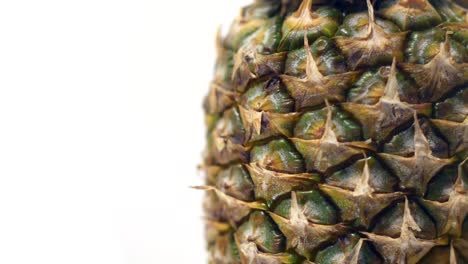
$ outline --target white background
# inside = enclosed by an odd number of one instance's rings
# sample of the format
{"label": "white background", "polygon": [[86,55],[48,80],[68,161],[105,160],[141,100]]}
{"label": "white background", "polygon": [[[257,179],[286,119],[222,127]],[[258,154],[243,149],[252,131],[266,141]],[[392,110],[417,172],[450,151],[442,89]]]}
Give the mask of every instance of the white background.
{"label": "white background", "polygon": [[213,0],[194,1],[190,0],[40,0],[0,0],[0,263],[94,264],[145,263],[206,263],[206,258],[201,215],[201,193],[187,187],[203,183],[196,170],[204,143],[204,130],[201,103],[211,77],[214,60],[214,35],[219,24],[226,24],[238,14],[239,7],[251,1]]}

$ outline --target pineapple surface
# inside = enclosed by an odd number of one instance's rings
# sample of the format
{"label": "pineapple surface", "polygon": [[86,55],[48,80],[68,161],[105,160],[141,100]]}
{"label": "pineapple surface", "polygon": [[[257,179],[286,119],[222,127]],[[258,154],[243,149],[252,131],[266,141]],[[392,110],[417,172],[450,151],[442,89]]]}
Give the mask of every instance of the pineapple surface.
{"label": "pineapple surface", "polygon": [[204,204],[209,262],[215,264],[277,264],[286,263],[347,264],[382,263],[411,264],[415,263],[458,264],[468,263],[468,117],[468,24],[467,3],[462,0],[388,0],[366,1],[258,0],[243,9],[225,36],[219,35],[217,41],[218,56],[213,81],[204,103],[207,131],[207,144],[203,167],[206,174],[206,185],[197,187],[206,191]]}

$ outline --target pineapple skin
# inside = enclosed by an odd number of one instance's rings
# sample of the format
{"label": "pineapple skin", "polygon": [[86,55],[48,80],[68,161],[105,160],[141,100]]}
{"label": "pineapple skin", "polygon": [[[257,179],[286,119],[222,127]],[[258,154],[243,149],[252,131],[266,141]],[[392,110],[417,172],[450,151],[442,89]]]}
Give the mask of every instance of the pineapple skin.
{"label": "pineapple skin", "polygon": [[468,161],[468,88],[468,15],[464,1],[438,0],[389,0],[365,1],[258,0],[241,10],[226,36],[217,35],[218,56],[213,80],[204,103],[207,132],[207,144],[202,168],[206,173],[206,185],[197,187],[206,191],[204,205],[209,263],[277,264],[284,263],[348,264],[375,263],[419,263],[454,264],[468,263]]}

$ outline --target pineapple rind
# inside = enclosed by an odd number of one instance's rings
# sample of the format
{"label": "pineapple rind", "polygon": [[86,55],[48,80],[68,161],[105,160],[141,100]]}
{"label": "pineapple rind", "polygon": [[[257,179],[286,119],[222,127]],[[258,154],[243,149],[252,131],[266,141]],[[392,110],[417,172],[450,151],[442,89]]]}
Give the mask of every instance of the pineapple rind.
{"label": "pineapple rind", "polygon": [[258,0],[243,9],[225,37],[218,35],[217,43],[218,57],[213,81],[204,104],[206,114],[207,142],[203,167],[207,176],[205,186],[197,187],[207,192],[204,204],[209,261],[213,264],[249,264],[314,263],[318,264],[405,263],[468,263],[468,53],[468,16],[466,8],[454,0],[389,0],[365,1]]}

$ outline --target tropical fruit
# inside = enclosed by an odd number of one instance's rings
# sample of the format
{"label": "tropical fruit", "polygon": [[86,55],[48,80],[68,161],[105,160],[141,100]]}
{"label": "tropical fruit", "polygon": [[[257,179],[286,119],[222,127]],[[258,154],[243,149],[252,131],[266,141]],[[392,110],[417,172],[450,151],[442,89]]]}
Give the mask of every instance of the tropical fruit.
{"label": "tropical fruit", "polygon": [[243,9],[225,36],[219,35],[217,40],[218,54],[214,78],[204,104],[207,130],[207,145],[202,168],[206,173],[206,185],[197,187],[206,191],[204,204],[208,253],[210,263],[274,264],[279,263],[355,264],[368,263],[418,263],[455,264],[468,263],[468,158],[468,18],[465,1],[425,0],[332,1],[258,0]]}

